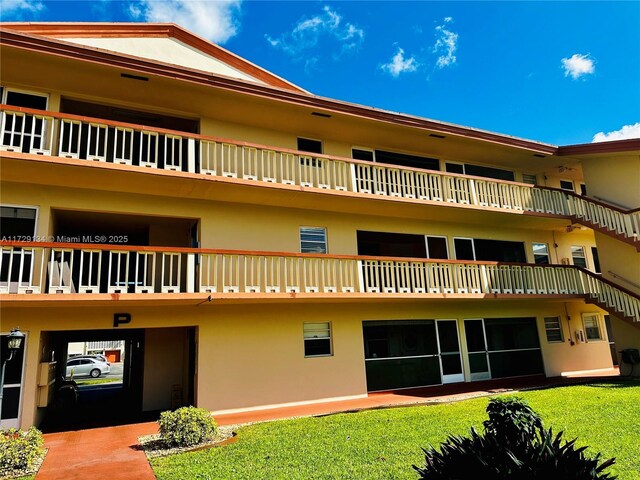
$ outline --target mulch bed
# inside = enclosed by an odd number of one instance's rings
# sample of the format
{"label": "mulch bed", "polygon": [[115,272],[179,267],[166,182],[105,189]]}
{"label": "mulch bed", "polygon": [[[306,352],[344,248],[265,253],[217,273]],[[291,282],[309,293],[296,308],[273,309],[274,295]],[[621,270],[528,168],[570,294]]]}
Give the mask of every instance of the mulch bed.
{"label": "mulch bed", "polygon": [[181,453],[196,451],[214,447],[227,445],[236,441],[237,437],[232,427],[228,426],[222,426],[217,429],[215,437],[208,442],[188,447],[168,447],[161,439],[160,434],[147,435],[139,437],[138,440],[148,459]]}

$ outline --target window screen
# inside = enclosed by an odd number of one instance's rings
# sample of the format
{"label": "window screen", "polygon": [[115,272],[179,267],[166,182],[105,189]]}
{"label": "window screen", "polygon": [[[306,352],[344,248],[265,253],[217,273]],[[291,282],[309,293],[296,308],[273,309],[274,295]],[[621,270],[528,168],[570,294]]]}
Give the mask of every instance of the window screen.
{"label": "window screen", "polygon": [[563,337],[561,325],[560,318],[556,316],[556,317],[544,317],[546,337],[548,342],[563,342]]}
{"label": "window screen", "polygon": [[324,322],[320,323],[303,323],[303,333],[305,357],[318,356],[324,356],[331,355],[331,327],[330,322]]}

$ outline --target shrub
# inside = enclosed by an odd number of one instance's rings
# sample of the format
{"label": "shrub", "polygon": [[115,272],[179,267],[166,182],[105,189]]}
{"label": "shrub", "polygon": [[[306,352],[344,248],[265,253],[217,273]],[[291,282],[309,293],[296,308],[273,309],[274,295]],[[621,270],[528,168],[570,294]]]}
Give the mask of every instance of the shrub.
{"label": "shrub", "polygon": [[217,427],[215,420],[209,411],[204,409],[191,406],[180,408],[174,411],[166,411],[161,413],[159,421],[161,439],[169,446],[177,446],[182,447],[191,446],[211,440],[215,435]]}
{"label": "shrub", "polygon": [[43,455],[44,451],[42,447],[43,443],[42,433],[34,427],[26,431],[12,428],[7,430],[0,431],[0,474],[31,469],[39,458]]}
{"label": "shrub", "polygon": [[487,408],[489,420],[484,422],[484,435],[471,428],[469,437],[450,435],[438,450],[431,446],[423,451],[425,455],[425,467],[413,466],[423,480],[460,480],[482,478],[524,480],[545,480],[552,479],[575,480],[605,480],[614,478],[603,471],[615,462],[613,458],[600,463],[600,453],[592,459],[584,455],[585,447],[575,448],[575,440],[562,443],[562,432],[554,436],[551,429],[545,430],[539,417],[525,402],[515,399],[492,399]]}

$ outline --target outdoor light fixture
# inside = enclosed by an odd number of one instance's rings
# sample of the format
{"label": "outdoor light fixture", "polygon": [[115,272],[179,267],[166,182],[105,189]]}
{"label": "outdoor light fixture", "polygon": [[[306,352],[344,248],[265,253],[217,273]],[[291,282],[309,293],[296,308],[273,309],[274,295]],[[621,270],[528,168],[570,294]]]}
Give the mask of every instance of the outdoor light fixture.
{"label": "outdoor light fixture", "polygon": [[6,363],[12,360],[17,352],[21,347],[25,336],[17,327],[11,330],[8,336],[8,344],[7,342],[8,355],[2,362],[2,368],[0,376],[0,415],[2,411],[2,405],[4,384],[5,372]]}

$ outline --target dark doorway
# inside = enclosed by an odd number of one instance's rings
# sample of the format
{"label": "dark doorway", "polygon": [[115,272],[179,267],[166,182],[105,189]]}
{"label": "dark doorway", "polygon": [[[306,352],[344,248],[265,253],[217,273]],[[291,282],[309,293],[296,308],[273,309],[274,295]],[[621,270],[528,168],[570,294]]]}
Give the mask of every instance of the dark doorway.
{"label": "dark doorway", "polygon": [[462,238],[455,238],[454,243],[456,255],[456,259],[463,260],[491,261],[521,263],[526,263],[526,255],[524,242],[493,240]]}

